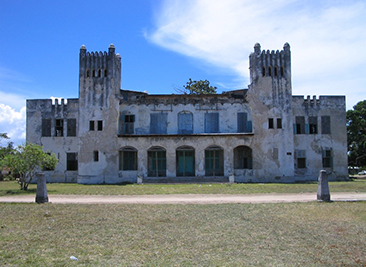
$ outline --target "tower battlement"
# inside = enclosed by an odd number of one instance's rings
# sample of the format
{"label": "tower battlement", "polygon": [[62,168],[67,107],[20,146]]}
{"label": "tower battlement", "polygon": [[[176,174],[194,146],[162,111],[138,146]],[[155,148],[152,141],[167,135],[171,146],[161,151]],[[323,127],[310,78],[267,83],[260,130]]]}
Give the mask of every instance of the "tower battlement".
{"label": "tower battlement", "polygon": [[120,70],[121,62],[121,57],[119,54],[115,54],[115,48],[112,43],[109,47],[108,53],[99,51],[91,52],[87,52],[85,45],[82,45],[80,49],[80,77],[89,78],[105,78],[115,73],[111,72],[113,68]]}
{"label": "tower battlement", "polygon": [[256,43],[254,47],[254,52],[250,56],[250,64],[251,78],[251,82],[261,77],[282,78],[280,77],[291,78],[291,66],[290,45],[287,43],[284,44],[283,50],[279,51],[280,50],[264,50],[262,51],[259,43]]}

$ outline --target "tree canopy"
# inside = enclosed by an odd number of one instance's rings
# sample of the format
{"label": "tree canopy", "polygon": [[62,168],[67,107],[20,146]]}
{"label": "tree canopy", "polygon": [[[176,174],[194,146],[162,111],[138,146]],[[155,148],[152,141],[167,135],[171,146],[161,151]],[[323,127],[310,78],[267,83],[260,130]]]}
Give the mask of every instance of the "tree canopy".
{"label": "tree canopy", "polygon": [[12,153],[5,155],[2,166],[4,165],[11,169],[12,173],[20,175],[18,181],[20,185],[22,190],[27,190],[28,186],[31,182],[35,176],[37,171],[39,171],[45,168],[52,169],[56,167],[58,160],[54,154],[47,153],[43,151],[41,146],[32,143],[28,143],[25,145],[21,145],[14,149]]}
{"label": "tree canopy", "polygon": [[354,166],[366,166],[366,99],[357,103],[353,108],[353,110],[348,110],[346,114],[347,118],[347,127],[348,143],[348,147],[349,165]]}
{"label": "tree canopy", "polygon": [[208,80],[204,80],[196,81],[195,79],[193,82],[191,78],[189,78],[189,81],[184,85],[183,86],[184,90],[182,91],[187,94],[216,94],[216,91],[217,87],[210,86],[210,82]]}

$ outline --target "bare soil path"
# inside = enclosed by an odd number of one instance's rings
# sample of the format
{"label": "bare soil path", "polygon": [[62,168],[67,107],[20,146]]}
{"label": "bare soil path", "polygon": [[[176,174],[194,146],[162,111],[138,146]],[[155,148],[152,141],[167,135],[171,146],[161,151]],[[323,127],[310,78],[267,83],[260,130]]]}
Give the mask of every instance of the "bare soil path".
{"label": "bare soil path", "polygon": [[[200,194],[159,195],[122,195],[118,196],[100,195],[49,195],[49,202],[57,204],[68,204],[72,203],[77,204],[212,204],[235,203],[274,203],[297,202],[309,202],[317,200],[316,192],[314,193],[286,194],[248,194],[250,195],[208,194],[204,195]],[[366,193],[335,193],[331,194],[331,201],[366,201]],[[29,195],[22,195],[20,196],[4,196],[0,197],[0,202],[15,203],[35,203],[35,196]]]}

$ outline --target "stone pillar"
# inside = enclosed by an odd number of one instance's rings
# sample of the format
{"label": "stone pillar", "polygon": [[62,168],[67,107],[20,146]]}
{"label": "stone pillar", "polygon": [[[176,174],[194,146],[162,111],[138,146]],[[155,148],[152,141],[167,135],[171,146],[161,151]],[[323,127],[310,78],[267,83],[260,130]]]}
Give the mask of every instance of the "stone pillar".
{"label": "stone pillar", "polygon": [[234,174],[229,174],[229,183],[234,183],[234,179],[235,180]]}
{"label": "stone pillar", "polygon": [[328,181],[328,175],[326,171],[325,170],[321,170],[319,173],[318,181],[317,200],[320,201],[325,201],[329,202],[330,200],[330,195]]}
{"label": "stone pillar", "polygon": [[143,180],[142,176],[138,175],[137,178],[137,184],[142,184]]}
{"label": "stone pillar", "polygon": [[37,183],[36,203],[43,203],[48,202],[48,197],[46,185],[46,181],[44,173],[37,173],[38,180]]}

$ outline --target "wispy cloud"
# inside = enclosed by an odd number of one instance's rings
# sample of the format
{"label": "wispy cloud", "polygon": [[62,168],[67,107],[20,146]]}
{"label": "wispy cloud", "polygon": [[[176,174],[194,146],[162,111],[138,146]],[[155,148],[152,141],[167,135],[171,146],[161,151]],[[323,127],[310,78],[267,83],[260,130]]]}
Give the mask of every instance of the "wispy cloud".
{"label": "wispy cloud", "polygon": [[[166,0],[156,15],[156,28],[150,33],[146,34],[146,38],[155,44],[188,56],[199,59],[207,63],[232,70],[238,76],[238,87],[246,86],[249,82],[248,63],[248,57],[257,41],[262,44],[262,49],[282,49],[284,43],[289,42],[291,46],[292,56],[293,94],[347,94],[349,108],[358,101],[366,98],[364,87],[366,83],[365,70],[366,53],[362,53],[361,49],[366,46],[366,36],[365,32],[366,24],[366,3],[362,1],[328,1],[264,0],[260,1],[252,0],[198,0],[194,1],[172,0]],[[218,83],[223,81],[214,81]]]}

